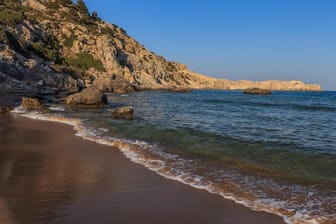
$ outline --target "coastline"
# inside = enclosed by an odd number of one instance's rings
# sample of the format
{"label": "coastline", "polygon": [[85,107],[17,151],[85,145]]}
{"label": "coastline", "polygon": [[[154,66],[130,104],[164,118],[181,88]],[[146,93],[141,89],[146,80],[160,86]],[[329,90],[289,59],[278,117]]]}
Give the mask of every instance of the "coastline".
{"label": "coastline", "polygon": [[[15,164],[8,168],[8,164],[3,159],[1,166],[2,173],[6,170],[10,177],[1,181],[1,206],[8,209],[2,209],[0,220],[9,220],[4,223],[15,223],[19,217],[20,222],[25,221],[44,222],[48,220],[54,223],[91,223],[98,220],[102,223],[198,223],[284,223],[280,217],[262,212],[256,212],[217,195],[210,194],[206,191],[195,189],[181,183],[164,178],[140,165],[130,161],[116,148],[87,141],[75,136],[75,131],[68,125],[54,122],[33,120],[15,115],[6,115],[1,117],[2,124],[0,129],[1,133],[2,151],[17,155],[10,160],[17,164],[16,157],[28,156],[31,160],[33,155],[42,160],[42,172],[35,172],[31,173],[29,168],[19,175],[18,181],[14,187],[8,181],[17,178],[14,173],[7,170],[14,170]],[[29,196],[24,194],[21,198],[16,192],[17,188],[24,189],[29,186],[28,184],[34,183]],[[18,205],[22,203],[31,208],[25,213],[21,212]],[[57,191],[57,197],[53,200],[43,198]],[[46,208],[42,209],[36,201],[48,201]],[[16,200],[14,204],[7,195],[10,191]],[[53,214],[49,216],[44,214],[45,210]]]}

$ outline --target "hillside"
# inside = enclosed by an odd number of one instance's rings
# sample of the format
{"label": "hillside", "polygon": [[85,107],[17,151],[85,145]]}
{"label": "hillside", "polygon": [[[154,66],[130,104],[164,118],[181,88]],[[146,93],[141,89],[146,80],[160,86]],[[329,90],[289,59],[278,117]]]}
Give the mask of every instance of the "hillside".
{"label": "hillside", "polygon": [[151,52],[131,37],[121,28],[116,25],[107,23],[100,19],[96,12],[89,14],[84,2],[79,0],[75,5],[71,0],[8,0],[0,2],[0,91],[9,92],[33,92],[52,93],[65,90],[74,91],[85,86],[94,85],[103,91],[120,92],[147,89],[164,89],[177,87],[199,89],[244,89],[254,87],[276,90],[319,91],[320,85],[307,85],[300,81],[278,81],[274,80],[260,82],[244,81],[233,81],[212,78],[190,71],[185,64],[168,61],[163,57]]}

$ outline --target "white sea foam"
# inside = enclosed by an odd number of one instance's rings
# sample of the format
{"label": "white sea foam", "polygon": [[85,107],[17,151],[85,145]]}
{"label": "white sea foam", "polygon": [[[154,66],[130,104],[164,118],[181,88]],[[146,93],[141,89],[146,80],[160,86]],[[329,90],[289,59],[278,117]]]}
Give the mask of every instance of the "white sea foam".
{"label": "white sea foam", "polygon": [[104,132],[108,132],[109,130],[105,128],[100,128],[97,130]]}
{"label": "white sea foam", "polygon": [[53,111],[66,111],[66,108],[61,106],[50,106],[49,109]]}
{"label": "white sea foam", "polygon": [[[159,149],[158,145],[153,144],[149,144],[143,141],[134,141],[127,139],[122,139],[111,137],[101,136],[102,133],[108,132],[108,129],[101,128],[95,129],[85,126],[83,120],[64,117],[65,116],[50,114],[42,114],[38,112],[26,112],[22,107],[16,107],[13,112],[32,119],[57,122],[73,126],[76,131],[76,135],[86,140],[110,146],[119,149],[125,156],[133,162],[140,164],[162,176],[188,185],[198,189],[202,189],[214,194],[218,194],[227,199],[229,199],[257,211],[263,211],[275,214],[281,216],[287,224],[310,224],[333,223],[336,219],[335,214],[312,216],[306,208],[302,208],[292,209],[286,201],[268,198],[256,199],[258,198],[251,199],[239,196],[230,192],[227,188],[223,187],[218,184],[206,179],[204,176],[198,175],[192,172],[193,160],[188,160],[180,158],[179,156],[166,153]],[[272,187],[278,191],[282,190],[280,186],[271,181],[261,179],[257,180],[253,178],[231,173],[222,173],[221,178],[231,180],[239,179],[242,184],[250,185],[258,182],[268,186]],[[319,203],[314,203],[313,200],[306,203],[309,208],[315,206]],[[316,192],[308,191],[308,197],[316,196]],[[297,192],[303,190],[298,187]],[[237,190],[241,187],[237,185]]]}

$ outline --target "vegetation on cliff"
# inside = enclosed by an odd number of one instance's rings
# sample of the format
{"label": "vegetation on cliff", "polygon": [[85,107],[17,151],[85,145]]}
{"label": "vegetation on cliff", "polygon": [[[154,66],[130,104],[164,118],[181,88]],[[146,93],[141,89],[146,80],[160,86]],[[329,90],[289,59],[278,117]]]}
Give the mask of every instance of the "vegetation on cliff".
{"label": "vegetation on cliff", "polygon": [[104,67],[101,61],[97,59],[94,58],[91,54],[84,52],[83,53],[79,53],[74,57],[65,58],[64,61],[67,66],[78,68],[82,71],[84,71],[84,72],[90,69],[90,68],[94,68],[99,71],[105,71]]}
{"label": "vegetation on cliff", "polygon": [[[0,6],[1,42],[8,43],[10,47],[14,50],[29,56],[35,55],[60,65],[80,68],[83,72],[91,68],[95,68],[99,71],[104,71],[103,63],[98,59],[95,59],[92,55],[86,52],[78,52],[70,57],[66,57],[61,53],[62,47],[72,48],[74,41],[79,37],[71,32],[69,37],[63,35],[63,47],[60,43],[60,39],[53,34],[61,28],[58,20],[67,21],[72,21],[81,24],[93,25],[97,17],[96,14],[94,18],[90,17],[87,7],[83,1],[79,1],[75,5],[71,0],[53,1],[27,1],[9,0],[1,3]],[[30,34],[19,37],[20,31],[24,31],[22,27],[30,28],[36,30],[29,30]],[[67,10],[58,13],[62,8]],[[25,1],[28,4],[24,5]],[[36,25],[41,24],[41,26]]]}

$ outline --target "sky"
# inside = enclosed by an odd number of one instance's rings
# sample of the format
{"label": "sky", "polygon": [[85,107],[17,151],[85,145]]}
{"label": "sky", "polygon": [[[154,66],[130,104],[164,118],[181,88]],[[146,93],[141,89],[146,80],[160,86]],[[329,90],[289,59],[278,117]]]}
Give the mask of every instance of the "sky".
{"label": "sky", "polygon": [[187,65],[189,69],[209,76],[234,80],[252,80],[256,81],[273,79],[282,80],[301,80],[307,83],[320,84],[323,90],[336,90],[336,0],[140,0],[85,0],[90,11],[97,11],[99,16],[106,21],[117,25],[125,29],[129,35],[133,37],[149,50],[170,60],[179,62]]}

